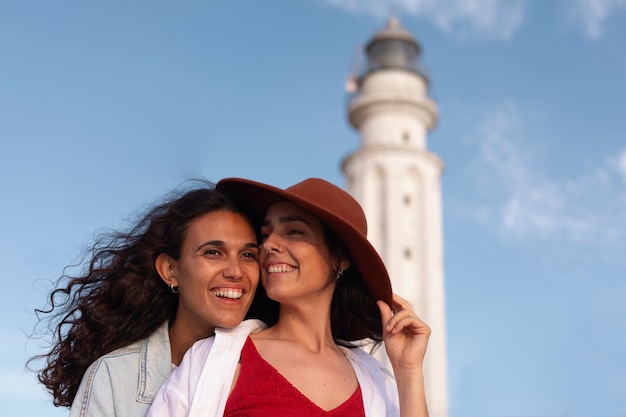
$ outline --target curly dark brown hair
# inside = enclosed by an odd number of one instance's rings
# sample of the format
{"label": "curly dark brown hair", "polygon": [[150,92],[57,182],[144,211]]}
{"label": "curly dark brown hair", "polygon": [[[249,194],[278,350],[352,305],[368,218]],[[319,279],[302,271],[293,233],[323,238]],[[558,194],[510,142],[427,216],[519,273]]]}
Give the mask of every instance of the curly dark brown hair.
{"label": "curly dark brown hair", "polygon": [[84,255],[80,264],[82,272],[76,276],[68,274],[66,269],[50,294],[46,308],[35,310],[40,322],[46,322],[52,338],[50,350],[45,354],[35,356],[28,361],[45,360],[45,367],[37,372],[37,379],[52,393],[54,406],[71,406],[84,373],[91,363],[103,355],[147,337],[165,322],[174,320],[178,304],[178,298],[163,281],[155,268],[155,262],[159,254],[164,253],[175,259],[180,258],[180,250],[190,222],[206,213],[222,210],[241,214],[250,220],[248,211],[221,192],[216,190],[213,184],[199,179],[191,189],[182,187],[146,211],[129,230],[124,232],[115,231],[102,234]]}

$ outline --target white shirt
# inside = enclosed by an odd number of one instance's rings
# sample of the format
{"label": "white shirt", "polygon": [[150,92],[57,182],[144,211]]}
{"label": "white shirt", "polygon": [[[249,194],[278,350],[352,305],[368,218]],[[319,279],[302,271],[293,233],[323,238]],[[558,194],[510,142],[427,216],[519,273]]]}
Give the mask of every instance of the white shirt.
{"label": "white shirt", "polygon": [[[247,320],[234,329],[216,329],[215,336],[196,342],[186,353],[179,367],[175,369],[156,395],[147,417],[222,417],[243,346],[249,334],[266,327],[260,320]],[[399,417],[399,403],[397,389],[394,377],[384,365],[370,355],[358,348],[353,349],[341,348],[353,367],[361,389],[366,417]]]}

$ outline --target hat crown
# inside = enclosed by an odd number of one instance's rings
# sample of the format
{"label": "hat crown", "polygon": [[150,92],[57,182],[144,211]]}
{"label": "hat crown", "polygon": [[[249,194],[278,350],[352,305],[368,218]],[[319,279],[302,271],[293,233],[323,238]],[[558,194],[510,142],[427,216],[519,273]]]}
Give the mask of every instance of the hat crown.
{"label": "hat crown", "polygon": [[340,218],[351,226],[363,236],[367,237],[367,221],[363,210],[359,203],[347,192],[335,185],[322,179],[316,178],[309,178],[286,189],[290,193],[303,199],[307,200],[332,215]]}

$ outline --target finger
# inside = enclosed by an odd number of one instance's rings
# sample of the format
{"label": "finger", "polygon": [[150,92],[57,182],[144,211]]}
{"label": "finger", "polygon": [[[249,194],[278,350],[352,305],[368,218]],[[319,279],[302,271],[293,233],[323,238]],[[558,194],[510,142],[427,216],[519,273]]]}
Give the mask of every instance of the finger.
{"label": "finger", "polygon": [[394,313],[406,309],[412,310],[412,308],[409,302],[405,299],[394,293],[393,296],[393,309]]}
{"label": "finger", "polygon": [[413,316],[417,317],[417,315],[407,303],[398,304],[400,303],[394,303],[395,309],[393,312],[393,316],[391,322],[394,324],[404,317],[409,316]]}
{"label": "finger", "polygon": [[397,333],[403,329],[409,327],[419,333],[421,332],[420,329],[424,329],[423,332],[429,332],[428,325],[419,318],[412,310],[408,309],[403,309],[394,314],[388,324],[389,332],[393,327],[393,333]]}
{"label": "finger", "polygon": [[391,326],[389,330],[392,334],[397,334],[404,331],[411,333],[409,334],[417,335],[421,334],[429,336],[431,331],[430,327],[416,316],[414,315],[406,315],[398,318],[394,317],[394,321],[390,322]]}
{"label": "finger", "polygon": [[386,327],[390,320],[392,319],[393,315],[392,311],[388,304],[381,300],[377,301],[377,302],[381,315],[383,327]]}
{"label": "finger", "polygon": [[388,321],[388,330],[394,332],[392,333],[396,333],[399,331],[398,328],[406,327],[409,322],[414,319],[417,320],[417,316],[409,310],[403,309],[394,314],[392,318]]}

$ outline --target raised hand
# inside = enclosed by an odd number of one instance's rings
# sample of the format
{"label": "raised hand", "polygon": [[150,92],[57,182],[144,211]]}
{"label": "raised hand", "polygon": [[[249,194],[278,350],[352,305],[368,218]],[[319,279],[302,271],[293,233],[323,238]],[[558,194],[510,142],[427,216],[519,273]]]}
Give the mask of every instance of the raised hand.
{"label": "raised hand", "polygon": [[428,410],[426,402],[423,372],[423,362],[431,330],[413,311],[409,303],[394,293],[393,300],[393,310],[383,301],[377,301],[381,314],[383,327],[383,337],[387,354],[393,368],[398,390],[400,406],[400,417],[428,417]]}
{"label": "raised hand", "polygon": [[393,311],[384,301],[377,301],[382,317],[383,331],[383,337],[386,351],[395,373],[396,372],[413,370],[422,368],[425,353],[431,331],[430,327],[421,320],[412,309],[409,303],[404,299],[396,294],[393,294]]}

